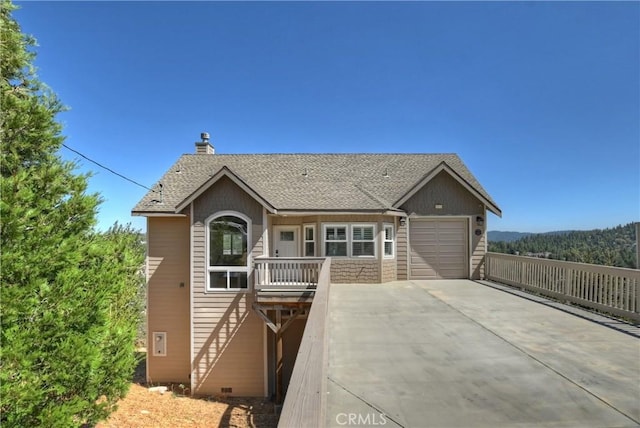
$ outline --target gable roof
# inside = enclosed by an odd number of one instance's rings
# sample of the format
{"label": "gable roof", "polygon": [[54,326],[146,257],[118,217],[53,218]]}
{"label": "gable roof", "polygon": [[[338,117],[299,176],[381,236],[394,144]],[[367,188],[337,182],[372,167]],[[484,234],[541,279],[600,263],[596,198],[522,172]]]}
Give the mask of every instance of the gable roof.
{"label": "gable roof", "polygon": [[220,178],[227,176],[271,212],[285,211],[376,212],[395,210],[415,192],[441,171],[447,172],[483,202],[495,215],[502,215],[499,208],[457,155],[452,154],[208,154],[184,154],[166,173],[132,210],[133,215],[169,215],[178,213]]}

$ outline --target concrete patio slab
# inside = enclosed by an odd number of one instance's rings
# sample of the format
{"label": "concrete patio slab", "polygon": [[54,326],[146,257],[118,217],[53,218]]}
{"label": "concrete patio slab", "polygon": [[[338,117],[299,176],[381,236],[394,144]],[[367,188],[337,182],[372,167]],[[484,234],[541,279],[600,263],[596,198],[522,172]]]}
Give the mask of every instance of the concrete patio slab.
{"label": "concrete patio slab", "polygon": [[544,305],[472,281],[449,280],[445,281],[410,281],[381,284],[339,284],[331,286],[329,313],[329,353],[327,426],[476,427],[640,427],[640,340],[634,337]]}

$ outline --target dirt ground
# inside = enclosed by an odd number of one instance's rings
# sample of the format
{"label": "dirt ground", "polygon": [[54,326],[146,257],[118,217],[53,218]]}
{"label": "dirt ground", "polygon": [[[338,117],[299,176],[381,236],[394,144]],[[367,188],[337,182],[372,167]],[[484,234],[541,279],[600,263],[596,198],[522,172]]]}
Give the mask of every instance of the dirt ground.
{"label": "dirt ground", "polygon": [[181,387],[177,385],[169,386],[167,391],[163,393],[150,391],[144,383],[145,366],[143,360],[136,371],[131,387],[127,396],[118,403],[118,408],[107,421],[99,423],[95,428],[200,427],[205,428],[226,427],[243,428],[247,427],[264,428],[276,428],[278,419],[273,404],[264,398],[191,398],[184,395]]}

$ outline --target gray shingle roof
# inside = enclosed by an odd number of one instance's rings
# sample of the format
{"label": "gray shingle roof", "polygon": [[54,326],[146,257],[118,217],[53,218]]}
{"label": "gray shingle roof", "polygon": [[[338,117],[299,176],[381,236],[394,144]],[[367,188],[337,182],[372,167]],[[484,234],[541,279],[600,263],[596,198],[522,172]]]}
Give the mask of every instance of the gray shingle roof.
{"label": "gray shingle roof", "polygon": [[383,211],[389,209],[429,173],[444,162],[485,199],[497,209],[497,206],[456,154],[241,154],[184,154],[164,175],[153,188],[158,190],[158,184],[162,184],[162,196],[157,192],[148,192],[132,210],[133,214],[156,213],[176,213],[176,207],[192,195],[215,174],[225,166],[248,186],[277,210],[308,211]]}

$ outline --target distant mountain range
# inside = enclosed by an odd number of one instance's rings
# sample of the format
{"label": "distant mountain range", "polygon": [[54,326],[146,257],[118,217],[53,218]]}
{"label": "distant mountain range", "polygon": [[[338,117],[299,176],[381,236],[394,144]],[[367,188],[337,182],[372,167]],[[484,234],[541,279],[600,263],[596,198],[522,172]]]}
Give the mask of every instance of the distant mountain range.
{"label": "distant mountain range", "polygon": [[506,242],[512,242],[525,237],[533,234],[526,232],[502,231],[488,231],[487,233],[488,241],[491,242],[501,241]]}
{"label": "distant mountain range", "polygon": [[521,232],[503,231],[488,231],[488,240],[491,242],[503,241],[504,242],[512,242],[528,236],[535,235],[561,235],[566,234],[572,232],[571,230],[566,230],[564,231],[556,231],[540,233]]}
{"label": "distant mountain range", "polygon": [[543,233],[531,233],[492,231],[488,231],[488,251],[494,252],[546,258],[552,259],[630,268],[634,268],[636,264],[636,247],[635,226],[633,222],[608,229],[600,229],[585,231],[558,231]]}

